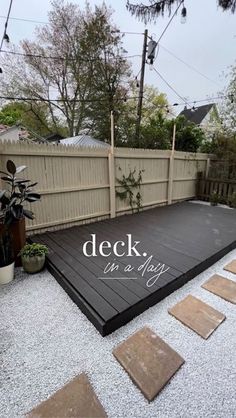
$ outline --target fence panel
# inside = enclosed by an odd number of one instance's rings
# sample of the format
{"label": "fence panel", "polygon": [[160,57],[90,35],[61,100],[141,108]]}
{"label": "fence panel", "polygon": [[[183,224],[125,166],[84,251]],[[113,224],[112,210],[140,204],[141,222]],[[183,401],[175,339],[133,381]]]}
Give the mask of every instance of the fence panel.
{"label": "fence panel", "polygon": [[142,182],[141,186],[142,206],[146,208],[162,204],[167,204],[168,198],[168,190],[172,181],[173,183],[172,201],[184,200],[194,197],[195,193],[197,172],[206,170],[208,154],[194,154],[175,152],[173,166],[173,175],[171,179],[169,171],[170,167],[171,151],[118,148],[114,148],[114,176],[110,171],[113,164],[109,164],[109,150],[98,148],[83,148],[59,145],[35,144],[22,142],[12,143],[6,141],[0,143],[0,170],[5,169],[6,161],[11,158],[18,165],[27,165],[27,169],[23,174],[33,181],[38,181],[37,189],[42,196],[41,201],[28,206],[35,212],[35,220],[27,222],[27,231],[32,232],[64,228],[77,224],[91,222],[109,217],[113,206],[117,215],[127,213],[131,210],[129,203],[110,193],[111,181],[115,182],[116,190],[121,190],[117,180],[121,178],[123,174],[126,176],[135,169],[137,174],[142,169]]}

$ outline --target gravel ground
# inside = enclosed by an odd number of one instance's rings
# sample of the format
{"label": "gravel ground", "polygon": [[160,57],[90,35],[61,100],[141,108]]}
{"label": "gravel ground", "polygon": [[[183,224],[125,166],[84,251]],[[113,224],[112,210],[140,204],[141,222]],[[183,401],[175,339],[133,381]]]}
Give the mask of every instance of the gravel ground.
{"label": "gravel ground", "polygon": [[[183,287],[108,337],[102,338],[91,324],[47,271],[33,276],[28,276],[19,271],[13,283],[0,289],[0,349],[1,353],[0,398],[0,417],[4,418],[21,416],[53,393],[76,375],[83,371],[87,373],[97,394],[107,413],[109,418],[129,417],[142,418],[187,418],[216,417],[229,418],[236,417],[236,399],[235,395],[236,379],[236,307],[201,288],[200,285],[214,273],[219,273],[236,281],[236,276],[222,270],[223,266],[236,257],[236,249],[210,268]],[[186,362],[155,400],[149,404],[112,355],[112,349],[119,343],[144,325],[148,325],[183,357]],[[167,309],[190,293],[204,301],[225,314],[227,318],[206,342],[167,313]]]}

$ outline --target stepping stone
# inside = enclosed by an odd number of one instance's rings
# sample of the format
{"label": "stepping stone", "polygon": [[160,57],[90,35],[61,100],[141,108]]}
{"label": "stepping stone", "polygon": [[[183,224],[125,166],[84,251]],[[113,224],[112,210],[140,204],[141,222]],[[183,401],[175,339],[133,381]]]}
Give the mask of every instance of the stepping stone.
{"label": "stepping stone", "polygon": [[236,260],[232,260],[231,262],[227,264],[224,268],[224,270],[226,270],[232,273],[236,274]]}
{"label": "stepping stone", "polygon": [[126,340],[113,350],[114,355],[118,361],[124,368],[134,382],[149,401],[152,401],[156,396],[172,377],[185,361],[177,353],[151,330],[147,327],[144,327]]}
{"label": "stepping stone", "polygon": [[167,311],[172,315],[181,322],[188,327],[205,339],[207,339],[214,331],[226,318],[224,315],[207,304],[198,299],[191,295],[189,295],[183,300]]}
{"label": "stepping stone", "polygon": [[64,386],[48,399],[32,410],[27,416],[30,418],[50,418],[54,417],[59,418],[83,418],[87,417],[92,418],[103,418],[107,416],[94,391],[85,373],[82,373]]}
{"label": "stepping stone", "polygon": [[219,275],[215,274],[206,282],[202,285],[202,289],[203,288],[218,296],[219,296],[229,302],[236,304],[236,282],[235,282],[224,277]]}

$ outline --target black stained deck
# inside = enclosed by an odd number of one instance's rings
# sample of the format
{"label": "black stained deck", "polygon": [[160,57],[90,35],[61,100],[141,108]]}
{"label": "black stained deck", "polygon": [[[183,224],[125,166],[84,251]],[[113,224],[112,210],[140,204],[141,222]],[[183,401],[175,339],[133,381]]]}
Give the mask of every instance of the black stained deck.
{"label": "black stained deck", "polygon": [[[33,241],[46,244],[50,250],[47,260],[49,270],[73,300],[103,336],[111,333],[177,289],[211,265],[228,252],[236,247],[236,210],[232,210],[186,202],[160,207],[137,214],[129,215],[63,230],[41,234],[33,237]],[[97,248],[102,241],[109,241],[112,245],[117,241],[127,242],[127,234],[131,234],[133,240],[140,241],[137,248],[141,256],[127,256],[127,245],[118,247],[119,251],[126,251],[126,255],[120,258],[112,254],[108,257],[100,256],[97,251],[97,256],[87,257],[83,254],[83,244],[91,238],[91,234],[96,234]],[[155,266],[165,264],[164,270],[169,267],[168,271],[161,275],[151,287],[147,287],[147,280],[158,272],[144,272],[139,267],[152,255],[151,264]],[[104,273],[104,266],[115,261],[119,266],[119,270],[112,273]],[[134,269],[130,272],[123,272],[126,265],[130,263]]]}

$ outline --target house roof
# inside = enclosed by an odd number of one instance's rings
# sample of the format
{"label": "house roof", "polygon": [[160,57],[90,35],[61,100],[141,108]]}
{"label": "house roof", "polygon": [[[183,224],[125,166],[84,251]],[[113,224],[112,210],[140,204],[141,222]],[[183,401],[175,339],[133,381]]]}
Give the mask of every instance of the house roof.
{"label": "house roof", "polygon": [[65,138],[61,135],[57,133],[53,133],[51,134],[50,134],[44,137],[45,140],[49,142],[58,141],[60,141]]}
{"label": "house roof", "polygon": [[79,135],[74,137],[66,138],[60,141],[60,144],[69,145],[79,146],[84,147],[108,148],[111,146],[110,145],[102,141],[100,141],[88,135],[82,134],[84,135]]}
{"label": "house roof", "polygon": [[194,123],[198,125],[201,123],[212,108],[214,105],[214,103],[210,103],[212,104],[202,105],[204,106],[195,107],[195,108],[194,112],[192,109],[186,109],[186,108],[178,115],[181,116],[185,116],[187,120]]}
{"label": "house roof", "polygon": [[0,125],[0,135],[1,135],[11,130],[17,129],[18,127],[16,125],[12,126],[1,124]]}

